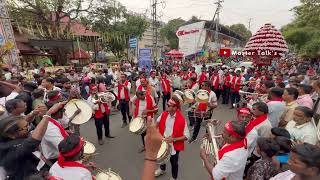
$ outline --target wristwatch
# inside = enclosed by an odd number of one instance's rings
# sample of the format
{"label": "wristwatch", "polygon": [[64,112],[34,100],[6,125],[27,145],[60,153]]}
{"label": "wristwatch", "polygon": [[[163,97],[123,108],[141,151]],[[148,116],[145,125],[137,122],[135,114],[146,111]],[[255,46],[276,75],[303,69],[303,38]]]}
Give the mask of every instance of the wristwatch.
{"label": "wristwatch", "polygon": [[174,137],[173,140],[173,142],[176,142],[177,141]]}

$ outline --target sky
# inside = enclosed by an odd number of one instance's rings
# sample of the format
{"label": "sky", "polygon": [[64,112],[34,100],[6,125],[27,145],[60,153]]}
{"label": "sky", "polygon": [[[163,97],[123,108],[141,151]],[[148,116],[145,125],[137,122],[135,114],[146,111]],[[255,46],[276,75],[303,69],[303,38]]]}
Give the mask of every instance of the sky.
{"label": "sky", "polygon": [[[250,30],[254,33],[262,26],[266,23],[270,23],[274,25],[279,29],[293,20],[294,16],[290,9],[300,4],[298,0],[223,0],[220,18],[220,23],[227,25],[241,23],[249,27],[249,21],[251,18],[251,23]],[[166,3],[158,5],[160,20],[166,22],[171,19],[180,18],[187,20],[193,15],[201,18],[199,19],[212,20],[216,7],[214,3],[218,0],[158,0],[158,2],[164,1]],[[151,18],[150,4],[150,0],[119,0],[122,4],[126,6],[128,10],[140,13],[147,13]]]}

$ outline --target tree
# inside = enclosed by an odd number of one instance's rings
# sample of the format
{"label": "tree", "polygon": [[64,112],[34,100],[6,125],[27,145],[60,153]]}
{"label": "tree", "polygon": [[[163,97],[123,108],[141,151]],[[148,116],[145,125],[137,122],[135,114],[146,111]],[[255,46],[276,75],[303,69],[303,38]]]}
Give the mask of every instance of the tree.
{"label": "tree", "polygon": [[140,38],[146,30],[148,28],[149,24],[146,19],[143,15],[139,15],[129,14],[125,6],[120,3],[116,1],[102,0],[98,7],[91,11],[87,17],[88,18],[82,17],[82,21],[88,23],[92,26],[93,30],[100,32],[102,34],[103,42],[103,46],[112,52],[116,57],[120,58],[124,55],[124,51],[128,46],[128,41],[129,37],[135,37]]}
{"label": "tree", "polygon": [[200,19],[198,17],[193,15],[185,24],[190,24],[195,23],[200,21]]}
{"label": "tree", "polygon": [[294,11],[295,17],[294,21],[290,23],[283,27],[282,27],[281,31],[285,38],[288,44],[290,49],[296,53],[301,56],[311,57],[312,58],[320,56],[320,29],[319,31],[320,25],[320,0],[301,0],[301,5],[293,8],[292,10]]}
{"label": "tree", "polygon": [[162,29],[161,27],[160,34],[162,39],[167,39],[169,41],[169,45],[171,49],[177,49],[179,45],[179,40],[177,36],[176,37],[176,32],[179,28],[181,26],[186,23],[186,21],[180,18],[176,19],[174,19],[169,21]]}
{"label": "tree", "polygon": [[234,24],[230,26],[226,26],[229,28],[233,31],[237,33],[243,37],[246,41],[249,40],[249,39],[252,35],[251,31],[247,29],[245,25],[241,24]]}
{"label": "tree", "polygon": [[[86,4],[88,4],[87,6],[83,5],[85,4],[83,0],[54,0],[56,1],[48,0],[9,0],[8,2],[9,12],[12,19],[14,19],[14,23],[18,26],[19,30],[21,27],[28,29],[32,35],[38,38],[57,40],[64,39],[70,39],[72,36],[70,32],[70,27],[71,23],[81,15],[81,13],[86,12],[91,8],[93,4],[93,0],[89,0]],[[57,57],[56,61],[60,64],[65,64],[67,55],[66,57],[67,50],[62,48],[53,48]],[[34,32],[33,29],[37,29]]]}

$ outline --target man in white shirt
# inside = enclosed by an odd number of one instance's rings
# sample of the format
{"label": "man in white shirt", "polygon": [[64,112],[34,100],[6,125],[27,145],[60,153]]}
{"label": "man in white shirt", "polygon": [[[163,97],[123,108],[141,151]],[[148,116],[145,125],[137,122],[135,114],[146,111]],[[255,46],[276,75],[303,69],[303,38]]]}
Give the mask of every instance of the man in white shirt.
{"label": "man in white shirt", "polygon": [[205,149],[201,148],[200,156],[204,163],[204,165],[212,180],[219,180],[223,179],[230,180],[239,180],[243,179],[243,176],[248,155],[248,152],[246,148],[245,137],[245,129],[246,123],[238,121],[232,121],[225,124],[223,132],[223,138],[226,143],[219,151],[216,158],[220,161],[215,160],[213,164],[208,160],[207,154]]}
{"label": "man in white shirt", "polygon": [[320,169],[319,165],[320,159],[320,148],[314,145],[308,144],[309,143],[305,143],[303,144],[299,144],[293,147],[290,154],[290,158],[288,162],[288,164],[289,170],[279,174],[269,180],[316,180],[320,179]]}
{"label": "man in white shirt", "polygon": [[209,92],[209,98],[207,103],[197,103],[193,106],[197,109],[194,109],[194,112],[192,112],[188,113],[189,117],[189,121],[192,123],[194,123],[194,129],[192,137],[189,141],[189,143],[191,143],[197,140],[197,137],[200,130],[202,121],[204,120],[211,119],[212,114],[213,110],[214,109],[218,106],[216,94],[210,89],[210,82],[208,81],[204,81],[201,86],[202,90],[205,90]]}
{"label": "man in white shirt", "polygon": [[117,89],[118,95],[119,105],[122,116],[123,123],[122,127],[125,127],[127,124],[127,120],[130,121],[131,119],[129,107],[130,96],[131,84],[127,79],[127,75],[125,74],[121,74],[120,79],[120,80],[117,85]]}
{"label": "man in white shirt", "polygon": [[[166,141],[172,148],[170,160],[172,169],[172,176],[171,180],[176,180],[178,176],[178,164],[179,156],[180,152],[184,151],[184,141],[191,137],[190,136],[186,121],[179,109],[180,109],[180,103],[172,99],[171,98],[168,102],[167,107],[168,105],[167,111],[163,112],[158,118],[157,121],[157,125],[159,129],[160,134],[165,138],[164,141]],[[155,175],[156,176],[161,176],[159,175],[165,174],[164,173],[166,169],[166,164],[162,164],[159,169],[156,170]]]}
{"label": "man in white shirt", "polygon": [[313,113],[311,109],[307,107],[303,106],[299,106],[295,108],[293,116],[293,120],[289,122],[286,126],[286,128],[289,132],[293,141],[300,141],[308,143],[315,145],[318,141],[317,132],[316,126],[312,123],[312,119]]}
{"label": "man in white shirt", "polygon": [[59,143],[58,147],[59,149],[59,158],[57,162],[52,165],[54,166],[51,167],[49,172],[53,179],[74,180],[92,180],[93,178],[90,169],[94,167],[91,165],[85,165],[81,163],[81,159],[83,155],[84,140],[80,137],[73,134],[71,134],[71,135],[67,137]]}
{"label": "man in white shirt", "polygon": [[53,91],[60,91],[62,90],[58,87],[54,86],[54,79],[50,78],[45,78],[47,79],[43,79],[41,85],[43,89],[44,87],[44,101],[46,102],[48,101],[47,94],[48,92]]}
{"label": "man in white shirt", "polygon": [[[155,101],[151,95],[146,93],[146,92],[138,90],[136,93],[136,95],[131,99],[130,103],[130,107],[132,107],[132,104],[136,105],[135,106],[133,114],[133,118],[140,117],[146,117],[151,116],[149,117],[154,117],[154,115],[158,110],[158,108],[155,102]],[[141,134],[143,145],[143,146],[139,151],[139,153],[143,152],[145,150],[144,145],[145,147],[144,138],[147,132],[145,132]],[[131,109],[133,108],[129,108]]]}
{"label": "man in white shirt", "polygon": [[269,112],[268,114],[268,118],[271,123],[272,127],[278,127],[281,115],[282,115],[285,110],[285,103],[282,98],[283,92],[284,91],[280,88],[272,88],[269,93],[269,97],[270,101],[267,102]]}
{"label": "man in white shirt", "polygon": [[[159,98],[160,96],[160,88],[161,88],[159,79],[156,77],[156,73],[155,71],[151,71],[150,74],[149,82],[151,86],[153,86],[155,88],[156,92],[158,95]],[[156,102],[157,104],[159,103],[157,102]]]}

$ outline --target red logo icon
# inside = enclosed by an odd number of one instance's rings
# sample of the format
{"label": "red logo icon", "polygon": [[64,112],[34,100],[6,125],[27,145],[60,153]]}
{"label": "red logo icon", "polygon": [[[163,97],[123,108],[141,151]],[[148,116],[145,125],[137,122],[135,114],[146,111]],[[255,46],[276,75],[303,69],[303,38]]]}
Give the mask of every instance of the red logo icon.
{"label": "red logo icon", "polygon": [[226,57],[230,57],[231,55],[231,49],[223,48],[221,48],[219,54],[221,55],[219,56]]}

